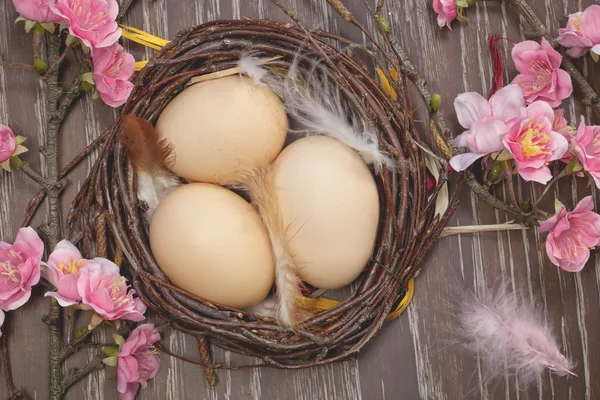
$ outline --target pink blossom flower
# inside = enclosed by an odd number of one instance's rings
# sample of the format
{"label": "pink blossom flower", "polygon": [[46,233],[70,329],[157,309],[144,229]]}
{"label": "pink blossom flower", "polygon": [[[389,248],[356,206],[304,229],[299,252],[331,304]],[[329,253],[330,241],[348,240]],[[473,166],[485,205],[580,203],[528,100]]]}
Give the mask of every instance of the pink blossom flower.
{"label": "pink blossom flower", "polygon": [[538,100],[546,101],[553,107],[557,107],[561,104],[562,100],[570,96],[573,89],[571,79],[568,73],[560,68],[562,61],[562,57],[544,38],[540,44],[534,41],[526,41],[516,44],[512,51],[512,57],[515,63],[516,68],[520,73],[513,81],[521,86],[525,99],[528,104]]}
{"label": "pink blossom flower", "polygon": [[133,330],[126,342],[121,347],[118,355],[117,374],[117,386],[121,400],[133,400],[140,386],[146,389],[147,381],[157,376],[160,366],[160,361],[152,344],[157,342],[161,339],[160,335],[152,324],[145,324],[139,326]]}
{"label": "pink blossom flower", "polygon": [[7,126],[0,124],[0,163],[4,162],[10,159],[14,153],[16,149],[17,145],[16,138],[12,130]]}
{"label": "pink blossom flower", "polygon": [[571,142],[579,161],[583,167],[584,171],[590,174],[598,188],[600,188],[600,126],[586,126],[584,117],[581,117],[581,121],[575,137],[571,139]]}
{"label": "pink blossom flower", "polygon": [[513,124],[508,133],[502,141],[514,160],[520,175],[527,181],[534,181],[545,184],[553,177],[547,165],[551,161],[562,158],[568,149],[568,143],[564,136],[553,130],[554,112],[551,106],[547,102],[537,101],[521,111],[523,116]]}
{"label": "pink blossom flower", "polygon": [[17,309],[28,301],[31,295],[31,287],[40,281],[40,264],[44,249],[44,244],[35,231],[30,227],[20,229],[13,245],[4,242],[0,242],[0,309],[7,311]]}
{"label": "pink blossom flower", "polygon": [[588,196],[581,200],[572,212],[567,212],[564,206],[559,209],[557,214],[542,223],[539,228],[539,232],[549,232],[546,241],[546,253],[553,264],[569,272],[577,272],[581,270],[589,259],[590,253],[589,248],[599,245],[600,239],[600,215],[592,211],[594,207],[592,197]]}
{"label": "pink blossom flower", "polygon": [[[568,122],[564,116],[564,110],[555,110],[555,115],[553,125],[553,131],[558,132],[566,138],[569,143],[574,135],[575,137],[575,129],[570,126]],[[570,151],[567,151],[560,160],[563,163],[567,164],[571,161],[573,156]]]}
{"label": "pink blossom flower", "polygon": [[569,19],[566,28],[559,29],[559,34],[557,41],[562,45],[568,48],[567,54],[574,58],[578,58],[586,54],[590,49],[596,56],[600,54],[600,18],[600,5],[592,5],[583,12],[579,12],[569,15]]}
{"label": "pink blossom flower", "polygon": [[114,107],[118,107],[124,104],[127,100],[133,88],[133,84],[130,81],[135,69],[135,61],[133,56],[125,51],[118,43],[110,47],[96,50],[93,59],[93,78],[98,92],[102,100],[108,105]]}
{"label": "pink blossom flower", "polygon": [[121,35],[121,30],[118,26],[116,19],[118,12],[118,4],[116,0],[56,0],[55,4],[50,5],[51,10],[65,20],[68,24],[70,34],[79,39],[94,52],[98,48],[108,47],[116,43]]}
{"label": "pink blossom flower", "polygon": [[79,270],[80,275],[77,281],[77,290],[82,299],[82,303],[95,311],[98,315],[106,320],[115,320],[119,319],[135,321],[143,321],[146,307],[139,298],[134,298],[135,291],[129,288],[126,278],[121,276],[118,267],[110,261],[102,258],[96,258],[85,263],[84,267]]}
{"label": "pink blossom flower", "polygon": [[50,5],[54,4],[57,0],[12,0],[17,12],[22,16],[32,21],[41,22],[39,23],[52,22],[59,23],[62,19],[50,9]]}
{"label": "pink blossom flower", "polygon": [[64,307],[70,306],[76,304],[82,299],[77,289],[77,283],[79,276],[80,269],[84,266],[85,261],[82,257],[80,252],[72,243],[67,240],[62,240],[56,247],[50,256],[47,263],[45,264],[46,268],[42,270],[42,276],[58,289],[56,292],[47,292],[44,296],[56,298],[59,304]]}
{"label": "pink blossom flower", "polygon": [[446,26],[451,29],[451,24],[457,17],[458,13],[458,9],[456,4],[456,0],[433,0],[433,5],[434,11],[438,14],[437,21],[440,28]]}
{"label": "pink blossom flower", "polygon": [[515,84],[511,84],[501,89],[492,96],[489,101],[479,94],[474,92],[460,94],[456,99],[454,104],[459,122],[467,131],[455,138],[455,145],[462,147],[467,147],[470,152],[454,156],[450,161],[451,166],[457,171],[463,171],[478,159],[484,156],[504,149],[502,139],[512,125],[514,120],[520,116],[521,110],[525,105],[521,88]]}
{"label": "pink blossom flower", "polygon": [[553,126],[553,130],[561,134],[569,141],[575,134],[575,129],[570,126],[568,122],[564,116],[564,110],[555,110]]}
{"label": "pink blossom flower", "polygon": [[[5,315],[3,311],[0,308],[0,328],[1,328],[3,324],[5,319]],[[0,329],[0,337],[2,336],[2,332]]]}

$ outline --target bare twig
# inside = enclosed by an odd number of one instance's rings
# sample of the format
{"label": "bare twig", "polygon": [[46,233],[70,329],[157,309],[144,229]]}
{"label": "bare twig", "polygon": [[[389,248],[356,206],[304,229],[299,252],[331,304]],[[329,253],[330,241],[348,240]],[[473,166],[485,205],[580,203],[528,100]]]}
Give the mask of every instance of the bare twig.
{"label": "bare twig", "polygon": [[123,0],[122,4],[121,4],[117,19],[120,20],[124,18],[132,4],[136,1],[134,0]]}
{"label": "bare twig", "polygon": [[445,227],[439,237],[446,237],[452,235],[468,233],[491,232],[505,231],[514,230],[525,230],[529,228],[521,224],[509,223],[505,223],[503,224],[483,225],[461,226]]}
{"label": "bare twig", "polygon": [[[0,347],[2,348],[2,352],[3,366],[6,383],[7,392],[8,396],[8,400],[29,400],[29,398],[21,392],[17,391],[14,384],[12,374],[10,359],[7,333],[5,329],[3,334],[0,340]],[[5,327],[6,329],[6,320],[5,322]]]}
{"label": "bare twig", "polygon": [[549,191],[552,186],[560,179],[566,176],[570,175],[570,173],[567,168],[564,168],[561,172],[550,181],[546,186],[544,191],[543,192],[537,199],[533,205],[534,210],[535,208]]}
{"label": "bare twig", "polygon": [[67,46],[63,51],[55,63],[51,64],[50,66],[42,78],[44,81],[48,80],[49,76],[56,70],[57,70],[71,48],[70,46]]}
{"label": "bare twig", "polygon": [[102,361],[106,356],[104,353],[100,353],[89,362],[83,367],[79,369],[72,369],[64,380],[60,383],[61,393],[65,393],[70,387],[93,372],[103,369],[104,365]]}
{"label": "bare twig", "polygon": [[33,66],[29,64],[16,62],[16,63],[7,62],[0,60],[0,67],[10,69],[22,69],[26,70],[31,71],[37,74],[37,72]]}

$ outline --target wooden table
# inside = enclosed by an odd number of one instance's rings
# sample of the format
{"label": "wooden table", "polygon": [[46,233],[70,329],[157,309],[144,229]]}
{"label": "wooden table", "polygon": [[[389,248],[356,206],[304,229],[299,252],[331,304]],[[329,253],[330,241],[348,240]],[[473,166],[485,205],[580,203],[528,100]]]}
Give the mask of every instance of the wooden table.
{"label": "wooden table", "polygon": [[[594,256],[580,274],[564,273],[549,263],[535,230],[519,232],[460,235],[441,239],[428,259],[417,282],[415,299],[401,318],[389,323],[356,360],[303,371],[260,369],[218,373],[219,383],[215,388],[208,387],[200,367],[162,355],[162,370],[138,399],[304,399],[480,399],[600,399],[600,379],[596,376],[600,365],[600,258]],[[577,378],[555,378],[546,372],[542,380],[525,392],[517,393],[515,380],[510,378],[488,384],[481,381],[477,364],[451,341],[451,304],[466,288],[478,290],[500,280],[524,289],[527,294],[538,299],[548,323],[554,330],[567,355],[575,359]],[[454,131],[460,131],[451,103],[457,94],[466,91],[489,92],[492,72],[486,39],[489,34],[497,33],[518,41],[525,36],[514,7],[492,1],[482,2],[468,13],[471,23],[454,25],[454,31],[437,28],[430,0],[387,0],[387,5],[394,32],[435,92],[441,93],[444,100],[442,107]],[[165,38],[172,38],[178,30],[213,19],[250,17],[286,20],[285,16],[266,0],[138,0],[127,16],[126,23]],[[9,334],[15,383],[34,399],[46,399],[48,395],[47,327],[40,321],[48,306],[39,288],[32,301],[20,310],[9,314]],[[40,165],[39,145],[45,120],[43,86],[27,71],[0,69],[0,123],[8,124],[19,134],[27,136],[30,150],[24,157],[35,169]],[[70,114],[62,130],[62,165],[112,123],[119,114],[101,103],[83,100]],[[22,220],[27,202],[40,189],[20,173],[0,173],[0,238],[11,242]],[[27,62],[31,59],[31,38],[12,24],[17,15],[10,1],[4,0],[0,6],[0,59]],[[332,12],[325,0],[284,0],[309,27],[329,30],[361,40],[361,35]],[[507,221],[506,215],[479,201],[464,187],[460,196],[461,205],[450,225],[488,224]],[[107,369],[80,383],[69,392],[68,399],[117,399],[115,369]],[[592,4],[592,0],[531,0],[536,10],[554,33],[566,15]],[[194,339],[173,331],[163,334],[163,346],[197,360],[197,345]],[[591,191],[581,182],[576,188],[572,179],[559,184],[560,197],[570,206]],[[92,163],[91,159],[79,166],[69,179],[69,185],[64,194],[64,213]],[[578,121],[580,114],[591,116],[577,101],[566,102],[568,120]],[[233,364],[247,362],[243,357],[216,349],[214,358]],[[98,350],[90,348],[68,361],[68,369],[82,364]],[[345,0],[361,20],[371,26],[360,0]],[[595,87],[600,89],[600,64],[584,66],[588,75],[596,75]],[[153,51],[132,44],[129,48],[139,59],[151,56]],[[531,196],[531,185],[521,185],[519,194]],[[43,208],[32,224],[38,227],[43,221]],[[5,398],[5,384],[1,380],[0,398]],[[110,340],[102,334],[94,339],[101,342]],[[503,53],[506,58],[511,52],[507,47]],[[539,196],[540,186],[533,190]]]}

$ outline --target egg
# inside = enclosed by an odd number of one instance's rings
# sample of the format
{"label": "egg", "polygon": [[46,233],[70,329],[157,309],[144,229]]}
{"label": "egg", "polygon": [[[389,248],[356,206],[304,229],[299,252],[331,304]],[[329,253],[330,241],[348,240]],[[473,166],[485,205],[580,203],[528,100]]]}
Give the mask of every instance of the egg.
{"label": "egg", "polygon": [[349,284],[358,277],[370,259],[376,240],[379,222],[379,195],[374,177],[359,155],[352,149],[335,139],[323,136],[310,136],[296,141],[284,149],[272,166],[274,184],[284,224],[288,227],[286,240],[288,249],[293,257],[300,278],[316,287],[324,289],[336,289]]}
{"label": "egg", "polygon": [[155,211],[151,221],[149,233],[151,250],[158,264],[173,284],[191,293],[210,301],[236,308],[244,308],[257,304],[266,297],[274,281],[274,260],[269,237],[260,217],[253,207],[241,197],[233,192],[222,187],[205,183],[191,183],[176,188],[161,201]]}
{"label": "egg", "polygon": [[171,144],[174,156],[174,162],[171,169],[175,174],[192,181],[215,183],[223,183],[232,178],[240,166],[260,168],[269,165],[277,156],[283,148],[287,133],[288,122],[283,103],[275,93],[267,88],[254,85],[249,78],[236,75],[203,82],[188,87],[175,97],[166,107],[161,114],[156,125],[159,134]]}

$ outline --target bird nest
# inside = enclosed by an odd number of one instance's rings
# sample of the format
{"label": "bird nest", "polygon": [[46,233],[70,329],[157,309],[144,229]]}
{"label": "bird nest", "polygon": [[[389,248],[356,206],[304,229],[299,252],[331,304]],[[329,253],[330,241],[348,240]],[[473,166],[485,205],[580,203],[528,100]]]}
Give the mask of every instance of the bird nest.
{"label": "bird nest", "polygon": [[[385,52],[379,44],[370,49],[330,33],[309,31],[297,24],[258,20],[212,21],[183,31],[144,67],[136,78],[133,93],[121,113],[137,115],[155,123],[164,108],[194,77],[233,68],[243,53],[257,52],[272,60],[269,67],[286,73],[299,51],[321,59],[322,79],[328,79],[339,88],[343,101],[364,126],[369,126],[378,133],[380,147],[395,160],[397,167],[374,172],[381,200],[381,211],[376,246],[371,259],[353,288],[353,293],[335,306],[314,314],[294,329],[283,327],[271,318],[254,315],[246,311],[225,307],[203,300],[172,285],[153,258],[134,185],[134,174],[118,136],[120,120],[107,132],[98,158],[74,203],[69,220],[70,233],[83,232],[82,249],[89,255],[103,255],[122,261],[130,276],[134,289],[147,306],[175,328],[227,350],[260,358],[263,365],[287,369],[302,368],[325,364],[353,357],[376,335],[405,294],[409,281],[417,275],[423,262],[456,206],[455,191],[440,210],[440,195],[447,187],[445,158],[436,155],[447,151],[437,135],[421,136],[418,132],[409,98],[408,88],[415,80],[399,58]],[[437,184],[433,190],[426,183],[430,173],[437,177]],[[311,67],[300,62],[299,69]],[[431,133],[431,127],[420,127]]]}

